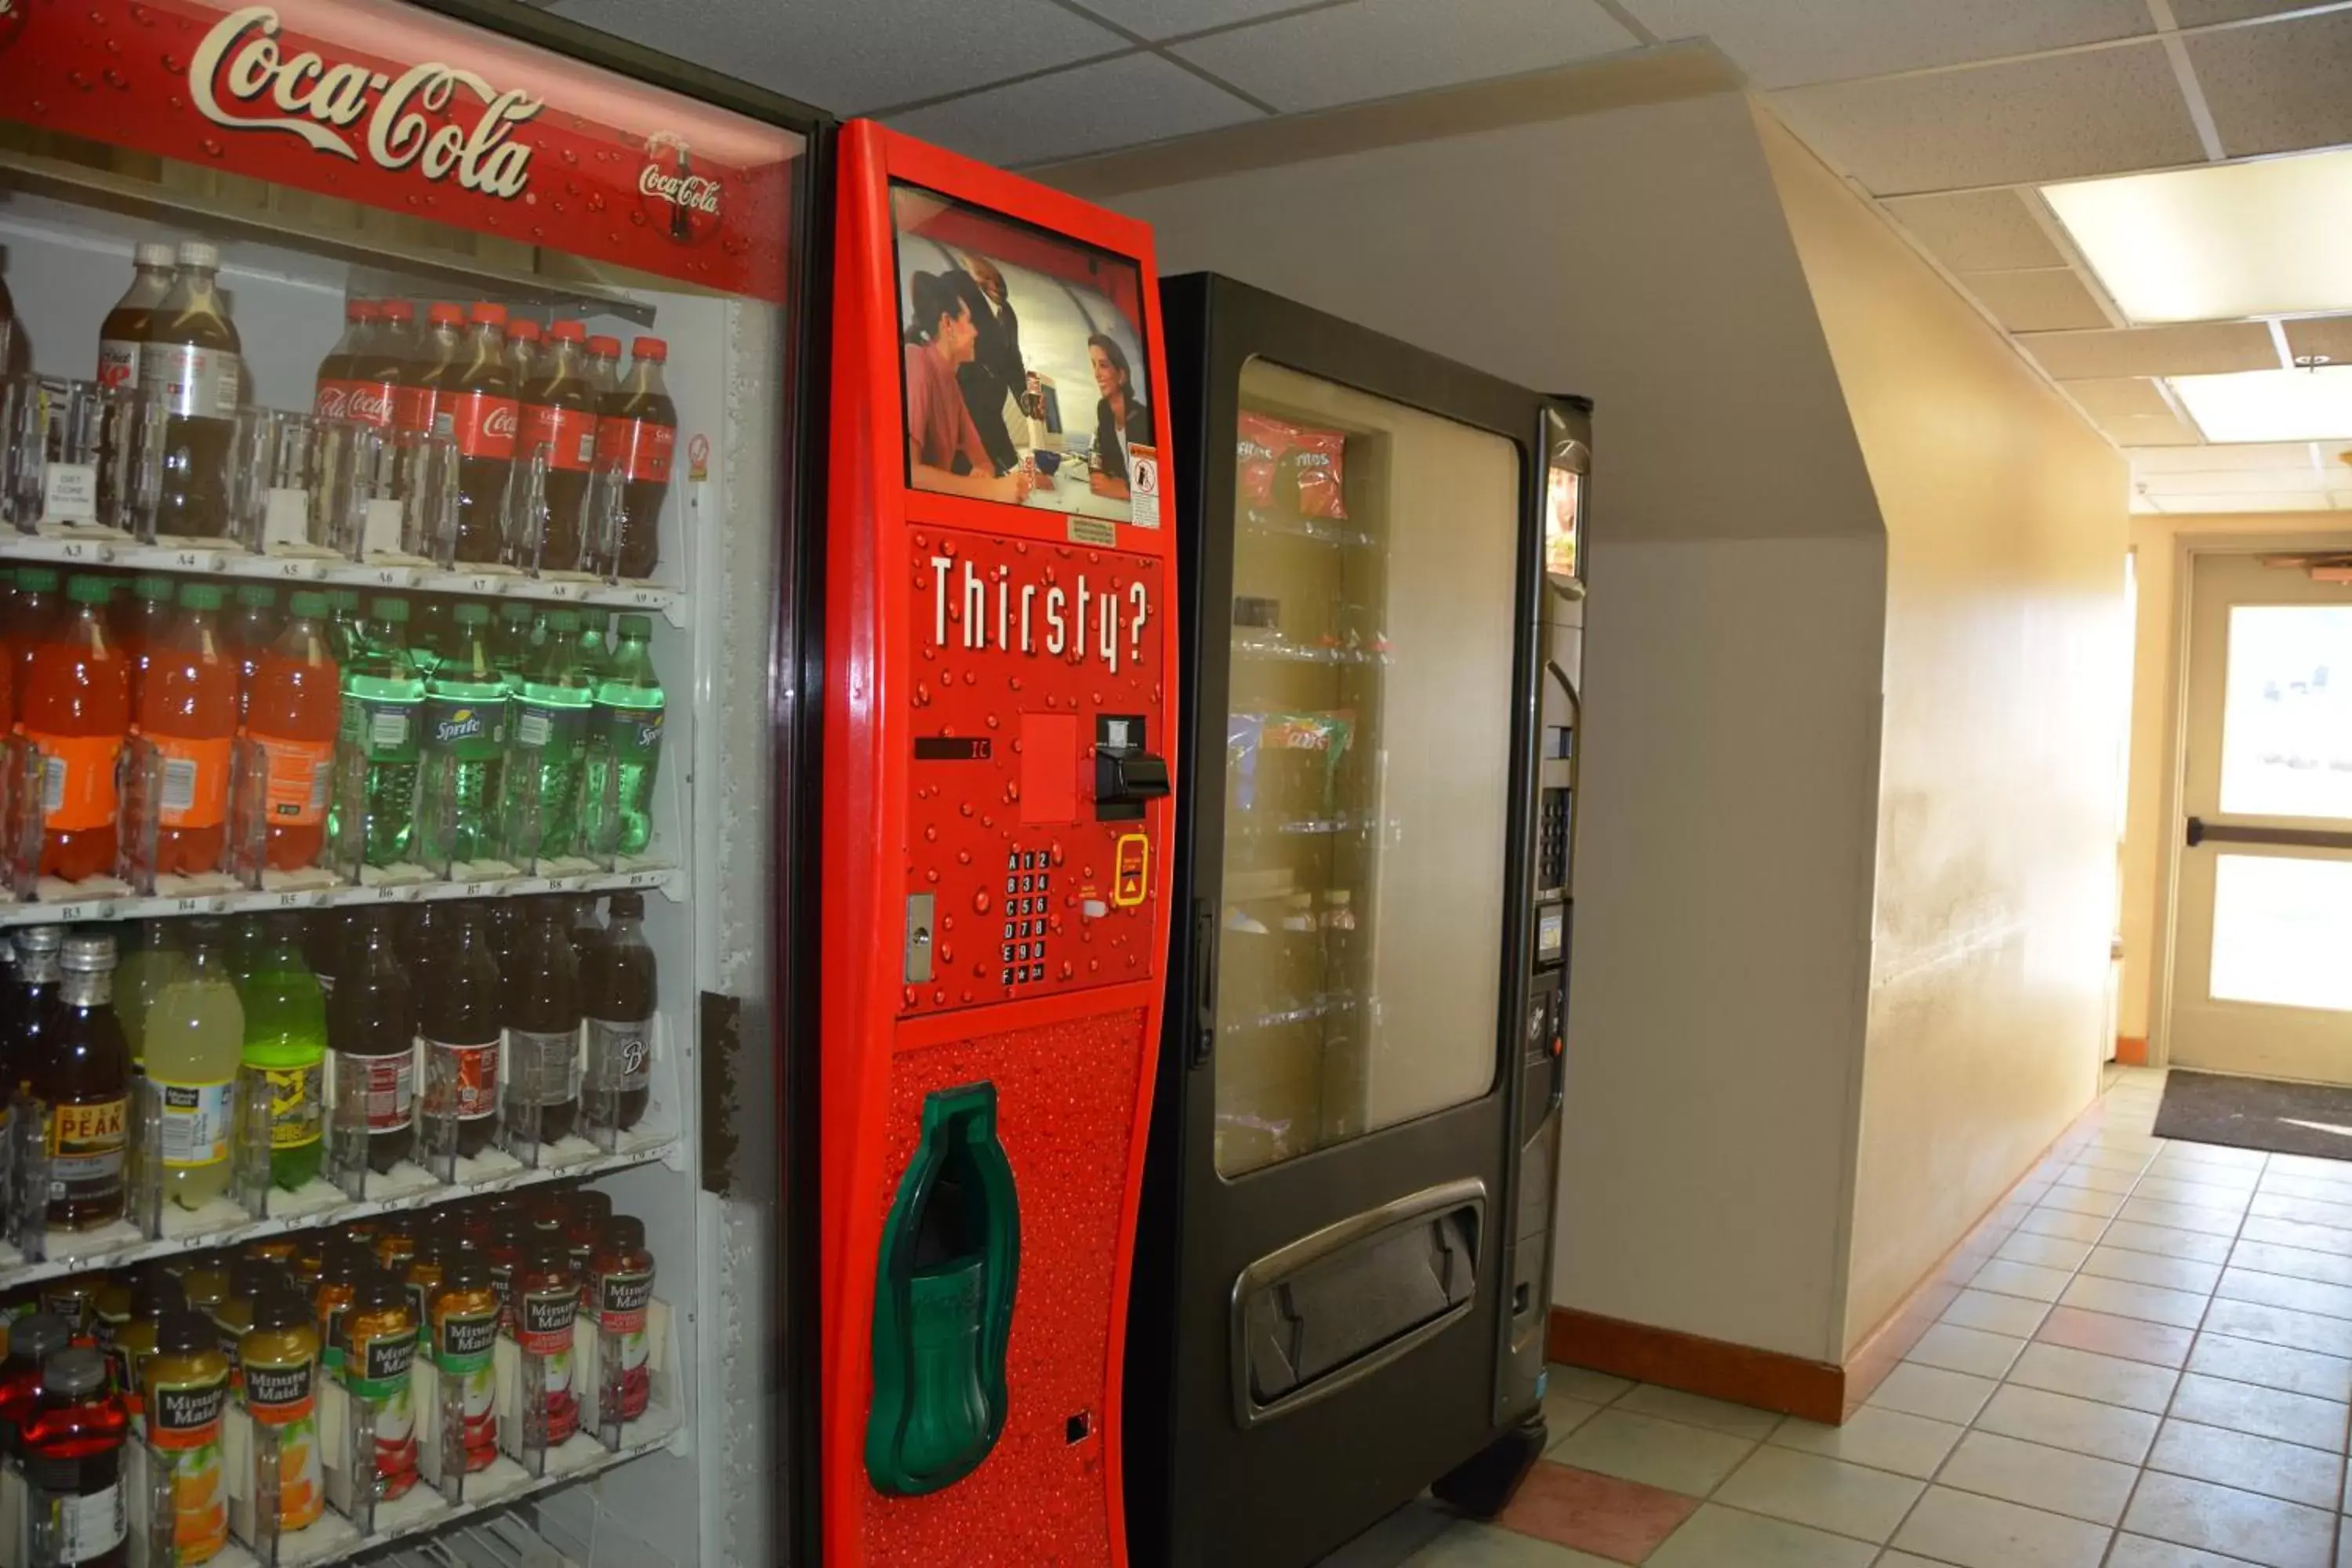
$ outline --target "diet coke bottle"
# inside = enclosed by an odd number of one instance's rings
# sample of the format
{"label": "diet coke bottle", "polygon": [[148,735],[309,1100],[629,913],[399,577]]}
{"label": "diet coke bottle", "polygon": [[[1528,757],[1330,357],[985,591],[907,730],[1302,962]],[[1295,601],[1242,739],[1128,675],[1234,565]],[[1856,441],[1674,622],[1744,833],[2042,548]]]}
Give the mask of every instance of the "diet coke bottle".
{"label": "diet coke bottle", "polygon": [[162,484],[157,506],[156,531],[163,534],[214,537],[226,533],[229,523],[229,459],[242,382],[241,342],[215,285],[220,254],[209,242],[184,242],[177,248],[178,271],[165,298],[155,307],[149,339],[142,347],[138,384],[159,394],[165,418]]}
{"label": "diet coke bottle", "polygon": [[148,242],[135,247],[133,282],[101,323],[96,379],[102,386],[129,390],[139,385],[142,355],[152,333],[153,310],[169,295],[174,250],[169,244]]}
{"label": "diet coke bottle", "polygon": [[[545,492],[547,521],[538,563],[541,571],[574,571],[581,563],[583,515],[594,455],[597,395],[589,380],[583,323],[569,320],[552,324],[532,376],[520,390],[520,457],[541,446],[547,447]],[[518,541],[519,548],[528,552],[529,541]]]}
{"label": "diet coke bottle", "polygon": [[597,466],[621,482],[621,504],[604,553],[592,568],[601,574],[634,579],[651,578],[657,563],[659,516],[668,487],[677,431],[677,414],[663,378],[667,347],[662,339],[641,336],[633,341],[633,362],[623,384],[599,399],[596,452]]}
{"label": "diet coke bottle", "polygon": [[444,302],[428,307],[428,324],[399,366],[394,432],[401,449],[395,485],[397,494],[404,500],[413,499],[418,484],[417,467],[420,443],[436,433],[439,407],[463,342],[463,312],[456,304]]}
{"label": "diet coke bottle", "polygon": [[504,306],[478,301],[470,310],[471,330],[436,410],[436,433],[454,438],[458,455],[459,490],[455,552],[457,561],[470,563],[496,563],[505,551],[505,510],[516,445],[518,409],[512,369],[506,356]]}

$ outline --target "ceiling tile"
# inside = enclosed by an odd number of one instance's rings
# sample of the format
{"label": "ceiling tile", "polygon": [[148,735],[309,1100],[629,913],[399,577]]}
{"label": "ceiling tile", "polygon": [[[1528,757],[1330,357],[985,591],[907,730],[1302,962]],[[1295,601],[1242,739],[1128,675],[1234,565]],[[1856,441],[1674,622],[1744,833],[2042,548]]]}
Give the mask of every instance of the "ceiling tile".
{"label": "ceiling tile", "polygon": [[2017,341],[2053,375],[2063,380],[2200,374],[2275,368],[2279,362],[2268,330],[2261,324],[2235,322],[2025,334]]}
{"label": "ceiling tile", "polygon": [[2230,513],[2316,510],[2328,510],[2327,498],[2320,493],[2250,497],[2241,494],[2168,495],[2153,498],[2159,510],[2167,513]]}
{"label": "ceiling tile", "polygon": [[1074,0],[1080,9],[1149,38],[1164,39],[1211,28],[1257,20],[1274,14],[1298,9],[1305,0]]}
{"label": "ceiling tile", "polygon": [[829,0],[558,0],[549,8],[562,16],[677,56],[710,64],[734,76],[841,114],[859,113],[949,93],[1129,48],[1127,39],[1047,0],[862,0],[854,6]]}
{"label": "ceiling tile", "polygon": [[1246,101],[1155,55],[1131,55],[976,93],[891,117],[889,124],[912,135],[1003,167],[1082,155],[1213,129],[1262,115]]}
{"label": "ceiling tile", "polygon": [[2142,0],[1806,0],[1800,4],[1769,4],[1762,0],[1626,0],[1626,8],[1662,39],[1708,36],[1762,87],[1773,88],[1959,63],[2149,34],[2153,26]]}
{"label": "ceiling tile", "polygon": [[1285,111],[1310,110],[1495,77],[1526,73],[1638,46],[1640,40],[1591,0],[1352,0],[1349,4],[1232,31],[1176,47],[1176,53]]}
{"label": "ceiling tile", "polygon": [[2175,21],[2182,27],[2191,27],[2273,15],[2307,8],[2319,0],[2171,0]]}
{"label": "ceiling tile", "polygon": [[2336,316],[2287,321],[2282,323],[2293,354],[2298,357],[2323,355],[2335,363],[2352,363],[2352,316]]}
{"label": "ceiling tile", "polygon": [[2346,91],[2347,72],[2352,72],[2352,11],[2340,11],[2258,26],[2221,29],[2191,36],[2185,44],[2227,153],[2237,156],[2308,149],[2352,142],[2352,94]]}
{"label": "ceiling tile", "polygon": [[2337,477],[2315,469],[2307,464],[2300,468],[2174,472],[2154,470],[2137,474],[2137,480],[2149,494],[2207,494],[2266,495],[2324,492],[2331,484],[2342,482]]}
{"label": "ceiling tile", "polygon": [[2065,260],[2019,192],[1994,190],[1895,197],[1884,204],[1891,214],[1942,263],[1954,271],[2058,266]]}
{"label": "ceiling tile", "polygon": [[2268,443],[2200,447],[2194,448],[2159,448],[2134,450],[2129,454],[2135,473],[2181,472],[2219,472],[2228,470],[2314,467],[2311,443]]}
{"label": "ceiling tile", "polygon": [[1987,66],[1793,89],[1777,94],[1773,100],[1800,135],[1831,162],[1879,195],[2045,181],[2201,161],[2201,149],[2163,47],[2151,41]]}
{"label": "ceiling tile", "polygon": [[2114,416],[2170,416],[2172,410],[2154,379],[2145,378],[2074,380],[2065,384],[2064,391],[2088,414],[2099,418]]}
{"label": "ceiling tile", "polygon": [[1960,281],[1988,308],[2006,329],[2015,331],[2100,328],[2110,322],[2077,274],[2067,267],[2047,268],[1977,272],[1961,275]]}
{"label": "ceiling tile", "polygon": [[2096,417],[2095,423],[2120,446],[2179,446],[2200,444],[2203,438],[2193,427],[2168,413],[2160,416],[2121,415]]}

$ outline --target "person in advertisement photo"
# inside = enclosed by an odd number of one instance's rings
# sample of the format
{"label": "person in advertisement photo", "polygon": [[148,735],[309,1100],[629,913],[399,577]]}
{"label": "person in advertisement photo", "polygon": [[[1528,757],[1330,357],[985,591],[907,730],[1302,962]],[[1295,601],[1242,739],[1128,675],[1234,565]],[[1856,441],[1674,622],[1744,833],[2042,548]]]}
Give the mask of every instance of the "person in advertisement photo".
{"label": "person in advertisement photo", "polygon": [[1134,520],[1133,451],[1153,447],[1156,437],[1139,325],[1139,275],[1132,263],[1013,226],[920,192],[902,188],[896,196],[908,483],[913,488],[1126,523]]}

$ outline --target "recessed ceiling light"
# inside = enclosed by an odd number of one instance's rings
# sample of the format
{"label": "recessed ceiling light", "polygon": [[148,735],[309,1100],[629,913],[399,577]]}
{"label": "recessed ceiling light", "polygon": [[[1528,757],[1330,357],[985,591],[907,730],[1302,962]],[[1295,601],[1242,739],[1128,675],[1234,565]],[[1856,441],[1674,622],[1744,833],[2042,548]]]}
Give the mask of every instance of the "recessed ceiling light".
{"label": "recessed ceiling light", "polygon": [[2352,437],[2352,364],[2305,370],[2274,370],[2172,377],[2169,383],[2208,441],[2222,443],[2317,440]]}
{"label": "recessed ceiling light", "polygon": [[2135,324],[2352,310],[2352,149],[2175,171],[2045,185],[2042,194],[2117,307]]}

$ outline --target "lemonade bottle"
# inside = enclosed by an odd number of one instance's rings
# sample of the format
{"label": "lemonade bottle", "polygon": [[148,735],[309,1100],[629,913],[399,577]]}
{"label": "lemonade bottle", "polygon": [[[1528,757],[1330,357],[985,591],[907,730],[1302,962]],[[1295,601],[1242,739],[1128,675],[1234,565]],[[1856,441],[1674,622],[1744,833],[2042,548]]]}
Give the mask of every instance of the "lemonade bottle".
{"label": "lemonade bottle", "polygon": [[178,972],[169,977],[146,1012],[146,1070],[164,1102],[161,1160],[167,1197],[184,1209],[194,1210],[226,1194],[230,1183],[236,1084],[246,1035],[246,1015],[226,963],[225,921],[202,916],[184,922],[185,942]]}

